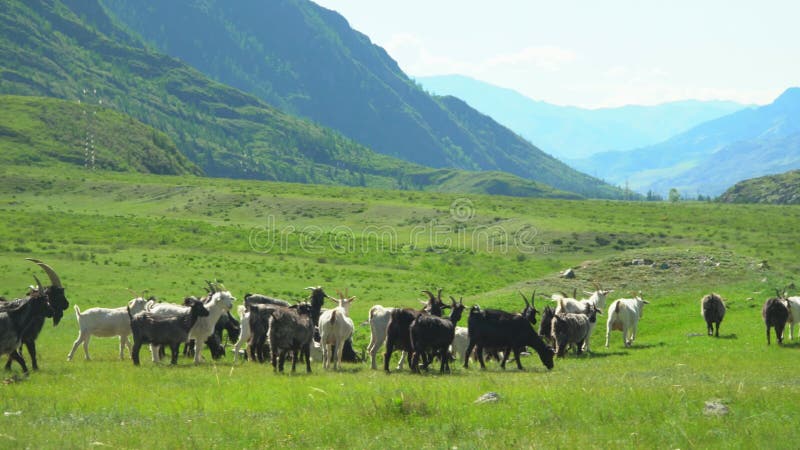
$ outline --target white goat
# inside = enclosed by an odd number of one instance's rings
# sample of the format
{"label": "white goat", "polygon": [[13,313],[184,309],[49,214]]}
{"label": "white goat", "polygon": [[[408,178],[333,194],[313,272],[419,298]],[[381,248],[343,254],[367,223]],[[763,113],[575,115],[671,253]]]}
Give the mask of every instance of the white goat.
{"label": "white goat", "polygon": [[800,297],[796,296],[791,296],[793,297],[788,297],[787,301],[789,308],[789,316],[787,322],[789,329],[790,339],[794,339],[794,329],[796,324],[800,323]]}
{"label": "white goat", "polygon": [[[387,332],[387,328],[392,312],[397,308],[389,307],[383,307],[380,305],[374,305],[369,312],[369,323],[371,330],[371,338],[367,350],[371,358],[371,365],[373,370],[377,370],[376,356],[378,352],[385,343]],[[398,370],[402,369],[406,354],[404,350],[400,357],[397,368]]]}
{"label": "white goat", "polygon": [[[608,294],[614,292],[614,289],[606,290],[599,288],[593,292],[583,291],[591,297],[585,299],[577,300],[573,298],[569,298],[559,294],[554,294],[551,296],[552,300],[557,302],[557,306],[555,310],[555,314],[569,313],[578,314],[585,314],[587,310],[587,305],[593,305],[596,310],[600,313],[605,308],[606,298]],[[590,323],[588,335],[583,345],[582,351],[590,351],[590,338],[596,326],[596,321]]]}
{"label": "white goat", "polygon": [[623,339],[625,347],[631,346],[636,336],[639,319],[643,317],[643,306],[650,303],[646,300],[642,300],[641,293],[632,299],[618,299],[611,304],[608,311],[607,328],[605,346],[609,348],[609,337],[612,330],[621,330],[623,333]]}
{"label": "white goat", "polygon": [[133,315],[145,309],[146,301],[141,296],[128,301],[127,307],[111,308],[105,308],[97,307],[88,309],[82,313],[76,304],[74,307],[79,328],[79,335],[67,357],[67,361],[71,361],[78,347],[82,342],[86,360],[90,360],[88,348],[91,336],[104,337],[112,337],[119,336],[119,358],[124,359],[124,350],[127,345],[130,353],[131,345],[128,337],[131,333],[130,320],[127,309],[128,307]]}
{"label": "white goat", "polygon": [[322,347],[323,368],[327,369],[333,360],[335,370],[338,370],[342,357],[343,349],[345,341],[352,336],[354,329],[354,325],[352,320],[349,316],[349,311],[351,304],[355,299],[355,297],[345,298],[340,295],[341,299],[336,299],[331,296],[327,297],[337,303],[337,307],[323,312],[319,321],[320,337],[321,335],[320,343]]}
{"label": "white goat", "polygon": [[456,326],[453,341],[451,345],[451,352],[457,359],[463,363],[466,359],[466,350],[468,346],[469,342],[468,327],[460,327]]}
{"label": "white goat", "polygon": [[240,336],[234,347],[234,363],[237,361],[241,347],[247,343],[251,335],[251,331],[249,321],[250,317],[250,313],[244,305],[239,305],[237,309],[240,322]]}

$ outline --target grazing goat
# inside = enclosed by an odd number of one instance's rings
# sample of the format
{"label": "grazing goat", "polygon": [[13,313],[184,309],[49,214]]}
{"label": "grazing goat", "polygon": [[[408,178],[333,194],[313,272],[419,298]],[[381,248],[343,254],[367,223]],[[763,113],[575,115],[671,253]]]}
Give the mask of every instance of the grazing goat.
{"label": "grazing goat", "polygon": [[770,328],[774,327],[777,341],[782,345],[784,328],[789,317],[789,305],[784,293],[776,290],[777,296],[769,299],[764,303],[762,310],[762,317],[766,326],[766,334],[768,346],[770,344]]}
{"label": "grazing goat", "polygon": [[241,347],[249,341],[251,335],[250,320],[250,313],[243,304],[237,308],[240,326],[240,333],[237,341],[234,346],[234,363],[236,362],[240,354]]}
{"label": "grazing goat", "polygon": [[[526,346],[532,347],[537,353],[541,361],[548,370],[553,368],[553,349],[547,346],[533,329],[531,322],[520,314],[515,314],[504,311],[491,309],[482,309],[476,305],[471,308],[468,320],[469,342],[466,352],[467,356],[471,354],[473,348],[477,348],[477,353],[481,368],[485,369],[483,354],[484,348],[505,348],[512,349],[515,355],[518,369],[523,370],[520,359],[520,350]],[[469,358],[465,358],[464,368],[468,368]]]}
{"label": "grazing goat", "polygon": [[609,308],[608,312],[607,327],[605,346],[609,348],[609,338],[612,330],[621,330],[623,334],[624,347],[630,347],[636,337],[639,321],[643,315],[643,308],[645,304],[649,304],[649,302],[642,299],[640,292],[637,296],[631,299],[619,299],[613,302]]}
{"label": "grazing goat", "polygon": [[450,372],[449,361],[450,361],[449,348],[453,341],[455,330],[455,326],[460,319],[464,309],[463,298],[457,302],[451,297],[451,311],[449,317],[445,319],[427,314],[419,314],[410,326],[410,333],[413,356],[410,362],[410,368],[412,372],[419,372],[419,360],[421,356],[429,352],[440,357],[440,373]]}
{"label": "grazing goat", "polygon": [[719,327],[726,313],[726,308],[724,300],[721,296],[715,293],[711,293],[701,298],[701,314],[707,325],[707,335],[712,336],[719,337]]}
{"label": "grazing goat", "polygon": [[269,340],[271,348],[272,363],[274,370],[283,372],[285,358],[288,351],[292,351],[292,372],[295,372],[297,360],[304,357],[306,361],[306,372],[311,373],[310,358],[310,346],[313,341],[313,334],[314,328],[310,314],[311,304],[304,302],[287,308],[283,307],[276,308],[269,321]]}
{"label": "grazing goat", "polygon": [[123,360],[125,346],[130,352],[131,346],[128,337],[131,333],[130,320],[127,311],[134,315],[145,309],[146,300],[139,295],[128,302],[127,307],[111,308],[105,308],[97,307],[81,312],[77,304],[74,307],[79,328],[79,335],[67,356],[67,360],[71,361],[78,347],[82,343],[86,361],[91,359],[88,351],[89,341],[92,336],[103,337],[119,337],[119,358]]}
{"label": "grazing goat", "polygon": [[335,370],[338,370],[341,363],[343,350],[345,341],[351,337],[354,331],[354,325],[352,320],[349,316],[349,311],[351,304],[356,297],[347,298],[339,293],[339,299],[328,296],[329,299],[337,303],[337,307],[322,313],[319,320],[320,338],[320,344],[322,345],[323,361],[323,368],[328,369],[332,361]]}
{"label": "grazing goat", "polygon": [[439,317],[442,315],[442,310],[447,307],[441,300],[441,289],[439,289],[436,298],[431,292],[426,290],[422,292],[429,296],[429,300],[425,304],[426,306],[420,311],[415,310],[408,308],[396,308],[391,311],[385,334],[386,350],[384,356],[384,371],[389,373],[389,366],[392,352],[396,349],[403,351],[405,354],[409,354],[413,351],[413,347],[411,343],[410,330],[411,323],[421,314],[428,314]]}
{"label": "grazing goat", "polygon": [[38,279],[36,279],[39,289],[34,291],[28,297],[3,304],[4,308],[0,313],[0,356],[9,354],[9,361],[16,361],[21,367],[24,373],[28,374],[28,369],[24,359],[19,351],[20,346],[32,327],[36,326],[46,318],[54,316],[54,310],[50,305]]}
{"label": "grazing goat", "polygon": [[[54,326],[58,325],[63,316],[63,312],[68,308],[69,303],[65,295],[65,291],[57,274],[51,267],[38,259],[26,258],[26,260],[30,261],[39,266],[48,276],[52,284],[41,292],[45,294],[48,303],[53,311],[53,315],[47,317],[52,317]],[[25,345],[31,358],[33,370],[38,370],[38,365],[35,342],[45,323],[45,317],[39,317],[37,316],[31,326],[27,327],[25,333],[22,337],[22,341]],[[9,358],[5,366],[6,370],[10,369],[12,362],[12,358]]]}
{"label": "grazing goat", "polygon": [[160,315],[146,310],[134,315],[128,310],[133,338],[133,346],[131,350],[131,355],[134,365],[140,365],[139,354],[141,346],[145,343],[157,346],[169,346],[172,353],[171,365],[177,364],[180,343],[185,343],[188,339],[190,331],[200,317],[209,317],[209,312],[201,301],[188,298],[189,311],[175,315]]}
{"label": "grazing goat", "polygon": [[556,353],[558,357],[563,357],[566,353],[567,349],[570,344],[575,344],[578,356],[583,352],[584,344],[590,337],[591,331],[596,323],[596,315],[600,312],[593,303],[586,303],[584,313],[562,313],[556,312],[551,323],[551,328],[552,338],[556,346]]}

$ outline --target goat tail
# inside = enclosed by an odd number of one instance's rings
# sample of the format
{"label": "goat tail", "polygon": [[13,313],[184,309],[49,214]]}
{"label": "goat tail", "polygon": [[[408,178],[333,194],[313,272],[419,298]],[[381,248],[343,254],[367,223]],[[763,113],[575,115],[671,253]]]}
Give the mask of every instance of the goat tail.
{"label": "goat tail", "polygon": [[335,309],[332,311],[330,323],[333,324],[335,323],[336,319],[336,313],[337,311]]}
{"label": "goat tail", "polygon": [[237,310],[238,315],[240,320],[243,319],[246,309],[245,305],[238,305]]}

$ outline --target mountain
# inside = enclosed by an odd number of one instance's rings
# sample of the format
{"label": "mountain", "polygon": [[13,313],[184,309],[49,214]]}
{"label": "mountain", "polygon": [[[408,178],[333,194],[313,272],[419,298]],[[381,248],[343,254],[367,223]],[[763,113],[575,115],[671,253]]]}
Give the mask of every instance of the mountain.
{"label": "mountain", "polygon": [[[380,153],[436,168],[451,167],[470,170],[504,171],[586,196],[620,198],[623,192],[587,175],[578,172],[547,154],[493,120],[474,111],[465,112],[466,105],[447,97],[431,96],[411,80],[382,48],[373,44],[368,37],[352,29],[342,16],[307,0],[242,0],[235,2],[212,0],[101,0],[103,5],[127,28],[142,36],[149,46],[184,61],[215,80],[252,94],[284,111],[304,117],[331,128]],[[466,115],[473,125],[479,123],[478,131],[462,121]]]}
{"label": "mountain", "polygon": [[[699,125],[656,145],[628,151],[600,153],[589,158],[573,162],[575,166],[615,183],[623,183],[627,181],[632,188],[641,191],[652,189],[662,193],[672,187],[691,194],[696,193],[716,195],[719,186],[714,187],[710,177],[703,178],[703,168],[715,165],[713,156],[724,149],[720,156],[744,155],[751,151],[761,151],[776,144],[791,143],[792,139],[782,140],[800,131],[800,88],[789,88],[771,104],[755,108],[749,108]],[[770,172],[773,162],[766,156],[770,153],[748,155],[749,161],[729,160],[729,166],[734,172],[730,173],[737,181]],[[690,184],[683,184],[680,177],[686,174],[699,182]],[[738,148],[726,149],[735,144]],[[781,152],[780,146],[773,151]],[[698,171],[688,172],[697,167]]]}
{"label": "mountain", "polygon": [[49,98],[9,96],[0,96],[0,160],[5,165],[39,165],[60,162],[78,165],[90,165],[94,168],[121,171],[131,171],[160,174],[188,174],[199,175],[201,170],[180,153],[175,145],[165,134],[129,117],[108,108]]}
{"label": "mountain", "polygon": [[599,152],[637,148],[658,143],[701,123],[741,110],[746,106],[734,102],[720,101],[680,101],[651,106],[627,106],[615,108],[585,109],[576,107],[555,105],[531,99],[511,89],[499,87],[461,75],[445,75],[415,78],[423,88],[437,95],[450,95],[460,98],[476,109],[491,117],[549,153],[564,160],[584,158]]}
{"label": "mountain", "polygon": [[734,203],[757,203],[780,204],[800,204],[800,170],[796,170],[776,175],[772,175],[741,181],[727,190],[720,196],[719,200],[723,202]]}
{"label": "mountain", "polygon": [[[2,122],[4,149],[12,149],[2,158],[12,164],[44,163],[56,160],[83,165],[85,158],[79,151],[83,137],[75,135],[88,128],[79,122],[84,110],[76,111],[77,101],[98,113],[95,129],[98,163],[103,167],[120,170],[203,173],[212,176],[414,189],[441,189],[423,182],[435,182],[439,171],[376,153],[330,129],[282,112],[255,97],[211,80],[186,64],[145,47],[138,37],[119,27],[96,0],[8,0],[0,3],[0,94],[46,97],[70,100],[62,103],[31,99],[30,123],[18,128],[13,116]],[[520,177],[502,175],[511,193],[532,193],[547,197],[572,198],[576,196]],[[471,183],[474,173],[448,169],[448,178],[463,181],[456,185],[480,192],[480,184]],[[138,139],[148,134],[136,125],[128,129],[114,128],[126,120],[146,124],[165,134],[151,131],[153,147]],[[35,111],[37,100],[58,114],[39,115]],[[175,158],[169,164],[154,156],[160,147],[163,158]],[[194,164],[174,154],[173,145]],[[116,147],[123,139],[131,139],[131,146]],[[52,130],[63,131],[63,136],[53,136]],[[111,157],[111,146],[121,154]],[[140,165],[130,159],[134,156],[141,158]],[[110,110],[129,116],[125,120]],[[134,144],[146,145],[134,152]]]}

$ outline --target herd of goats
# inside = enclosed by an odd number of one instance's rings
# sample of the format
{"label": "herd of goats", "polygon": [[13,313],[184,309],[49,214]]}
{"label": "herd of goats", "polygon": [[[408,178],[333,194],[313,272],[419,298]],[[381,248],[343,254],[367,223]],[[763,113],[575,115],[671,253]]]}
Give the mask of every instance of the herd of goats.
{"label": "herd of goats", "polygon": [[[338,293],[338,297],[327,296],[322,287],[310,287],[308,300],[294,304],[259,294],[247,294],[238,309],[239,321],[231,313],[235,299],[221,283],[207,282],[206,294],[200,298],[187,297],[181,305],[160,302],[137,295],[125,306],[117,308],[92,308],[82,312],[75,306],[79,335],[68,355],[69,361],[82,343],[87,360],[90,337],[120,337],[119,357],[123,360],[125,348],[129,349],[133,363],[138,366],[141,346],[149,343],[154,363],[158,362],[167,346],[171,351],[171,363],[176,365],[182,343],[185,355],[193,355],[195,363],[201,362],[202,345],[207,344],[214,359],[224,356],[223,333],[227,332],[229,341],[234,343],[234,363],[241,355],[260,362],[270,359],[275,371],[282,371],[288,357],[295,372],[296,363],[305,361],[307,373],[311,371],[311,359],[321,359],[324,367],[338,369],[342,361],[359,360],[351,345],[355,326],[349,315],[350,306],[356,298]],[[442,300],[441,292],[422,291],[429,298],[421,309],[374,306],[369,310],[370,342],[367,348],[373,369],[377,369],[377,354],[385,343],[383,366],[388,373],[392,352],[402,352],[397,368],[402,368],[406,356],[412,373],[424,370],[438,357],[441,373],[449,372],[451,359],[458,358],[466,369],[474,356],[484,369],[484,352],[498,359],[503,369],[512,352],[518,368],[522,369],[520,353],[531,347],[547,369],[552,369],[554,356],[563,357],[571,346],[579,354],[590,349],[590,339],[599,314],[605,309],[606,298],[612,291],[595,284],[595,291],[586,293],[590,297],[579,300],[562,293],[551,296],[557,307],[546,306],[541,313],[533,306],[535,291],[529,299],[522,293],[524,308],[518,313],[472,306],[468,311],[467,327],[457,327],[465,309],[464,301],[450,297],[449,303]],[[0,356],[9,355],[6,370],[16,361],[27,374],[28,368],[22,354],[22,344],[27,348],[34,370],[38,369],[35,342],[48,317],[57,326],[69,304],[59,277],[51,267],[40,260],[27,258],[44,270],[52,284],[44,288],[37,277],[26,297],[11,301],[0,301]],[[622,331],[624,346],[633,344],[645,302],[640,295],[614,300],[607,310],[606,347],[612,330]],[[794,338],[794,324],[800,321],[800,297],[787,297],[785,292],[778,291],[776,296],[767,300],[761,310],[770,344],[770,329],[774,328],[778,342],[782,343],[784,327],[789,323],[790,339]],[[701,298],[701,311],[710,335],[719,336],[719,328],[726,311],[724,298],[713,293]],[[335,308],[323,309],[326,299],[336,304]]]}

